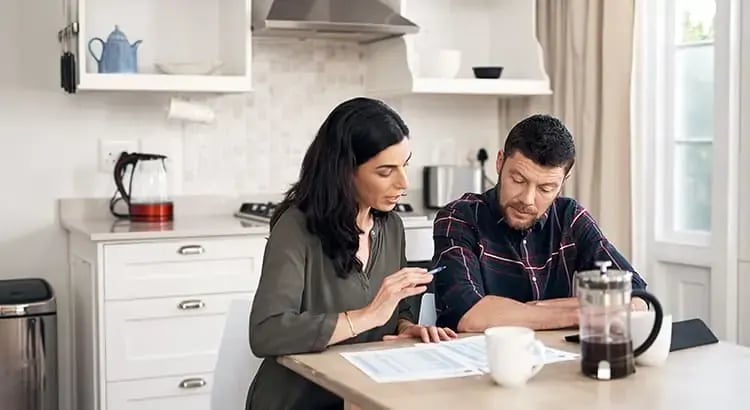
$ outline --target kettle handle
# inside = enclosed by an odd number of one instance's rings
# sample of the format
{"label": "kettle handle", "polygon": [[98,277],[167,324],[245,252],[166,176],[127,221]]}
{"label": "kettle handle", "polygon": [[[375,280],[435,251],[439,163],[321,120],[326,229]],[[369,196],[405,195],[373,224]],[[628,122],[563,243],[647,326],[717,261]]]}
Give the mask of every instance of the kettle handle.
{"label": "kettle handle", "polygon": [[[100,63],[104,51],[105,43],[102,39],[98,37],[93,37],[88,43],[88,49],[91,55],[97,63]],[[92,48],[92,44],[95,40],[100,42],[102,47],[102,51],[98,59]]]}
{"label": "kettle handle", "polygon": [[[130,202],[130,192],[125,187],[122,180],[128,165],[134,165],[137,161],[137,156],[123,151],[117,161],[114,167],[114,180],[118,190],[122,198],[129,206]],[[130,184],[128,184],[128,189],[130,188]]]}
{"label": "kettle handle", "polygon": [[631,297],[639,297],[647,301],[654,307],[655,315],[653,326],[648,336],[644,342],[633,351],[634,358],[645,352],[655,341],[662,327],[663,315],[663,310],[661,304],[655,296],[641,289],[636,289],[631,292]]}

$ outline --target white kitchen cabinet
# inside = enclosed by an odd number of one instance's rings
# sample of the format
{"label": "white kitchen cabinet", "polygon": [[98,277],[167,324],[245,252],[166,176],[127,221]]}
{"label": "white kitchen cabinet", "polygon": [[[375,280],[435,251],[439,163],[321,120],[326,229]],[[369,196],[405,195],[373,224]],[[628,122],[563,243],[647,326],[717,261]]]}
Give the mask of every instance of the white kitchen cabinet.
{"label": "white kitchen cabinet", "polygon": [[209,410],[215,369],[229,306],[236,300],[251,300],[258,283],[266,240],[263,234],[179,238],[95,241],[79,232],[71,231],[69,235],[69,251],[74,385],[73,408],[83,410],[191,409]]}
{"label": "white kitchen cabinet", "polygon": [[[246,92],[252,89],[251,71],[252,45],[250,28],[251,20],[251,0],[64,0],[69,8],[66,18],[71,25],[75,22],[77,31],[70,44],[76,56],[78,90],[170,91],[183,92]],[[96,36],[105,41],[116,25],[126,35],[130,43],[142,40],[137,52],[138,74],[98,74],[97,64],[89,50],[89,41]],[[214,73],[207,73],[203,70],[184,72],[179,74],[165,73],[158,67],[168,64],[196,63],[210,66],[218,61],[222,64]],[[99,55],[101,47],[96,45],[94,51]]]}
{"label": "white kitchen cabinet", "polygon": [[[418,94],[450,94],[512,96],[540,95],[551,94],[549,79],[545,70],[542,51],[536,35],[536,1],[529,0],[388,0],[387,3],[408,19],[415,22],[420,28],[418,33],[373,44],[368,47],[366,86],[368,94],[385,97]],[[440,52],[447,49],[459,51],[461,56],[458,71],[455,77],[438,76],[434,66],[447,64],[435,58]],[[503,70],[500,79],[476,79],[472,70],[474,66],[502,66]]]}

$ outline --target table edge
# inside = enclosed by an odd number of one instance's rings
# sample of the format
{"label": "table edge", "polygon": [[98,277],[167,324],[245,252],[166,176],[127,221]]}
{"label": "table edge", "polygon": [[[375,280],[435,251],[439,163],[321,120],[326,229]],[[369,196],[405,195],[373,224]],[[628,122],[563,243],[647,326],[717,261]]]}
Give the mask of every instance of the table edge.
{"label": "table edge", "polygon": [[364,409],[385,410],[390,408],[373,400],[363,393],[350,389],[324,374],[315,370],[306,364],[302,363],[290,356],[281,356],[276,359],[278,363],[318,386],[336,395],[346,402],[350,402]]}

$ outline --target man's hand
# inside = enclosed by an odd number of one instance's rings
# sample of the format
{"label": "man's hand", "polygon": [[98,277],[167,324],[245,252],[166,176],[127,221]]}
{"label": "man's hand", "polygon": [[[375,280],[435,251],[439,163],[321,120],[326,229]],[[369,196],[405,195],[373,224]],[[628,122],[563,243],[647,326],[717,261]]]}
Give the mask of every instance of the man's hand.
{"label": "man's hand", "polygon": [[512,299],[494,296],[485,296],[470,309],[461,319],[458,324],[458,332],[482,332],[492,326],[523,326],[538,330],[561,329],[577,326],[579,321],[578,302],[573,298],[558,299],[542,301],[537,301],[533,303],[523,303]]}
{"label": "man's hand", "polygon": [[567,298],[561,298],[542,300],[538,300],[527,302],[527,304],[542,307],[570,308],[578,308],[579,304],[578,299],[574,297]]}
{"label": "man's hand", "polygon": [[[527,304],[542,307],[576,308],[580,307],[577,298],[572,297],[570,298],[560,298],[543,300],[539,300],[527,302]],[[631,311],[648,311],[648,304],[642,299],[636,297],[631,299]]]}

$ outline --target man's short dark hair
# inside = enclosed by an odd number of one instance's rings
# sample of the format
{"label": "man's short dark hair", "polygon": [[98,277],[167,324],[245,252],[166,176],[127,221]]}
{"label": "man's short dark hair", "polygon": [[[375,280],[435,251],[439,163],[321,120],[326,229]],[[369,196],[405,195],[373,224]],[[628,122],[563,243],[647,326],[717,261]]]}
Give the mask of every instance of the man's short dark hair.
{"label": "man's short dark hair", "polygon": [[529,117],[516,124],[510,131],[506,139],[503,151],[505,157],[511,157],[514,153],[519,152],[540,166],[549,167],[563,167],[566,173],[570,170],[574,163],[576,155],[574,141],[570,132],[560,120],[550,115],[537,114]]}

